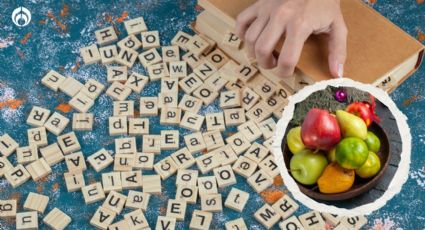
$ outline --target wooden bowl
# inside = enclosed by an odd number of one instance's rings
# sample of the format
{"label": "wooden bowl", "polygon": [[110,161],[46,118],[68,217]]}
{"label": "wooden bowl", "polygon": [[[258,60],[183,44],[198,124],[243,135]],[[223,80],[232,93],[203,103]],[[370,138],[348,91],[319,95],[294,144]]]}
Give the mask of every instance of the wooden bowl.
{"label": "wooden bowl", "polygon": [[[348,191],[340,193],[328,194],[321,193],[318,188],[317,184],[312,186],[303,185],[299,183],[294,179],[297,182],[298,186],[303,193],[312,198],[317,200],[332,201],[347,200],[362,194],[373,188],[384,175],[390,161],[390,147],[387,135],[383,129],[377,123],[373,123],[367,130],[371,131],[380,139],[381,145],[380,151],[376,153],[381,161],[381,168],[379,172],[373,177],[368,179],[364,179],[356,176],[353,186]],[[287,169],[289,170],[289,164],[291,159],[293,155],[290,151],[286,143],[286,135],[292,127],[288,127],[287,132],[283,141],[282,146],[282,150],[284,157],[284,161]]]}

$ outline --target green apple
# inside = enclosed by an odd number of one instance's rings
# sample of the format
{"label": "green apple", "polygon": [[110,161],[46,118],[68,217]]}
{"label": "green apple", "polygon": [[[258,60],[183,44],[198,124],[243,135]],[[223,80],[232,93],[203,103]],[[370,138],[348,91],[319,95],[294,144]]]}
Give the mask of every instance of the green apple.
{"label": "green apple", "polygon": [[288,132],[287,137],[287,143],[290,151],[294,154],[298,153],[299,152],[304,149],[305,149],[305,147],[302,141],[301,136],[301,126],[299,126],[294,128],[293,128]]}
{"label": "green apple", "polygon": [[370,178],[376,175],[379,171],[381,167],[380,160],[378,156],[373,152],[369,151],[368,159],[366,161],[361,167],[355,170],[357,175],[362,178]]}
{"label": "green apple", "polygon": [[368,131],[366,139],[364,140],[366,144],[368,147],[369,151],[371,151],[375,153],[379,151],[381,146],[381,144],[379,138],[372,132]]}
{"label": "green apple", "polygon": [[292,156],[290,163],[290,169],[291,173],[295,180],[302,184],[307,185],[311,185],[315,184],[328,164],[328,162],[326,158],[323,154],[319,153],[313,153],[311,150],[305,149]]}
{"label": "green apple", "polygon": [[367,135],[367,128],[366,124],[361,118],[357,116],[342,110],[337,110],[336,113],[337,120],[341,130],[342,135],[345,137],[357,137],[363,140],[366,139]]}

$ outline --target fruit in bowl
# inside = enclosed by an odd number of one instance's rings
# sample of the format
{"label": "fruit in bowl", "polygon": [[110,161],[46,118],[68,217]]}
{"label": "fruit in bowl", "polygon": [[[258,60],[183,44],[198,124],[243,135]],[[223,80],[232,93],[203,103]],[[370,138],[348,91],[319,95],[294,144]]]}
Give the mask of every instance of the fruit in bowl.
{"label": "fruit in bowl", "polygon": [[359,177],[364,178],[370,178],[374,176],[378,173],[381,168],[381,165],[379,157],[373,152],[369,152],[368,157],[366,161],[360,168],[356,169],[356,173]]}
{"label": "fruit in bowl", "polygon": [[323,173],[320,177],[317,182],[320,192],[325,193],[338,193],[348,191],[352,186],[354,182],[355,178],[355,174],[354,170],[347,169],[343,168],[337,163],[333,162],[326,167]]}
{"label": "fruit in bowl", "polygon": [[326,158],[323,154],[319,153],[315,153],[310,150],[306,149],[299,152],[292,157],[290,163],[290,169],[293,176],[297,181],[305,185],[310,185],[315,184],[325,168],[327,166],[328,162]]}
{"label": "fruit in bowl", "polygon": [[336,160],[343,168],[350,169],[356,169],[361,167],[366,161],[368,157],[369,152],[368,148],[366,144],[362,139],[355,137],[348,137],[341,140],[336,147],[336,155],[335,153]]}

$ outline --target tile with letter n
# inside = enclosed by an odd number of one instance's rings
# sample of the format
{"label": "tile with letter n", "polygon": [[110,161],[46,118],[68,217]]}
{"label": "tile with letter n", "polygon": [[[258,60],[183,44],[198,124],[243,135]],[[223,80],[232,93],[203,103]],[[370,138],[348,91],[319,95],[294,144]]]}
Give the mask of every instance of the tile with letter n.
{"label": "tile with letter n", "polygon": [[16,230],[31,230],[38,229],[38,216],[37,212],[33,211],[29,211],[31,212],[21,212],[16,214]]}
{"label": "tile with letter n", "polygon": [[66,77],[53,70],[51,70],[42,78],[41,82],[43,85],[56,92],[58,91],[59,87],[66,78]]}
{"label": "tile with letter n", "polygon": [[122,101],[126,99],[132,92],[132,90],[121,83],[117,81],[114,81],[107,90],[106,93],[106,95],[110,96],[113,100],[120,101]]}
{"label": "tile with letter n", "polygon": [[36,161],[38,158],[38,149],[36,145],[29,145],[31,146],[20,147],[16,149],[17,160],[18,164],[23,164],[23,165]]}
{"label": "tile with letter n", "polygon": [[115,59],[116,62],[120,64],[129,68],[132,68],[135,62],[138,57],[138,52],[132,49],[126,48],[121,48],[118,53],[118,54]]}
{"label": "tile with letter n", "polygon": [[105,194],[101,183],[100,182],[96,182],[98,183],[95,183],[85,186],[81,189],[86,206],[88,204],[89,204],[97,202],[102,200],[105,199]]}
{"label": "tile with letter n", "polygon": [[280,216],[270,205],[266,204],[263,206],[254,213],[254,218],[259,222],[266,228],[269,229],[275,225],[280,219],[281,218]]}
{"label": "tile with letter n", "polygon": [[115,191],[111,191],[108,195],[104,202],[103,201],[102,207],[104,207],[114,212],[119,215],[124,208],[127,198],[128,197],[124,195]]}
{"label": "tile with letter n", "polygon": [[201,128],[204,122],[205,118],[204,116],[190,112],[188,111],[189,112],[185,112],[180,122],[180,127],[181,127],[197,132],[195,131],[200,131]]}

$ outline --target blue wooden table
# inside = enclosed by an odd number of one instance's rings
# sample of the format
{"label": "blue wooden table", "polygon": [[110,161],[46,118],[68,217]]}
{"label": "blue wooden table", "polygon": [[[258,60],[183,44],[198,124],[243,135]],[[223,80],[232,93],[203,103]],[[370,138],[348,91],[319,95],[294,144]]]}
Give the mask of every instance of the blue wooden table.
{"label": "blue wooden table", "polygon": [[[0,3],[0,135],[8,133],[23,146],[27,144],[26,129],[30,128],[24,123],[33,105],[40,105],[52,110],[62,110],[67,118],[71,117],[66,108],[57,106],[70,100],[64,94],[52,92],[40,84],[40,79],[50,68],[84,82],[91,77],[106,84],[106,70],[104,66],[96,65],[86,66],[81,64],[79,48],[95,42],[94,30],[114,24],[121,33],[121,39],[125,34],[122,20],[143,16],[149,28],[153,30],[160,30],[161,44],[168,44],[178,30],[190,31],[187,25],[195,19],[198,12],[195,1],[173,0],[152,0],[112,3],[112,1],[57,1],[49,0],[39,4],[34,1],[4,1]],[[425,105],[424,97],[425,93],[425,68],[423,67],[390,95],[407,116],[413,138],[412,161],[409,179],[400,193],[383,208],[367,217],[369,221],[366,229],[423,229],[425,217],[423,210],[425,194],[425,123],[423,116]],[[85,205],[81,193],[67,193],[62,176],[66,169],[65,163],[61,163],[52,167],[53,173],[41,182],[28,182],[16,189],[12,189],[5,179],[0,179],[0,199],[20,199],[19,211],[22,211],[22,205],[29,191],[42,193],[49,196],[50,200],[47,211],[58,207],[73,218],[70,229],[93,229],[88,223],[95,210],[101,203]],[[424,39],[421,31],[425,31],[425,6],[418,1],[391,0],[379,0],[372,6],[413,36]],[[112,138],[107,137],[107,119],[112,113],[112,100],[104,94],[98,100],[93,110],[96,118],[94,132],[77,133],[85,155],[89,155],[101,148],[113,149]],[[262,229],[261,225],[252,218],[253,212],[264,204],[263,197],[255,193],[242,177],[237,176],[237,187],[252,194],[246,210],[241,214],[225,208],[223,213],[214,214],[213,227],[222,230],[224,222],[242,215],[251,229]],[[162,195],[153,197],[146,213],[147,219],[152,227],[158,214],[164,215],[167,200],[174,197],[175,176],[165,180]],[[26,6],[32,13],[32,22],[27,27],[19,28],[12,24],[11,13],[17,6]],[[149,83],[141,95],[156,95],[159,89],[159,82]],[[160,129],[170,129],[174,127],[160,127],[158,119],[153,118],[151,122],[151,133],[159,133]],[[86,182],[100,181],[100,175],[90,169],[86,173]],[[14,223],[8,220],[0,220],[0,229],[13,229]],[[202,109],[201,113],[218,111],[219,107],[216,102]],[[184,222],[178,222],[179,229],[186,228],[191,218],[188,213]],[[302,206],[295,214],[299,215],[309,210]],[[199,205],[191,205],[187,213],[200,208]],[[222,194],[226,197],[230,189],[223,189]],[[55,136],[49,136],[49,143],[55,141]],[[155,159],[157,161],[169,154],[165,153]],[[143,73],[141,66],[137,65],[135,69]],[[9,158],[16,165],[16,160],[14,156]],[[181,134],[187,134],[187,130],[180,129]],[[274,188],[283,190],[285,186],[279,186]],[[129,99],[135,99],[137,95],[132,95]],[[152,174],[147,171],[143,174]],[[68,127],[65,132],[70,131]]]}

